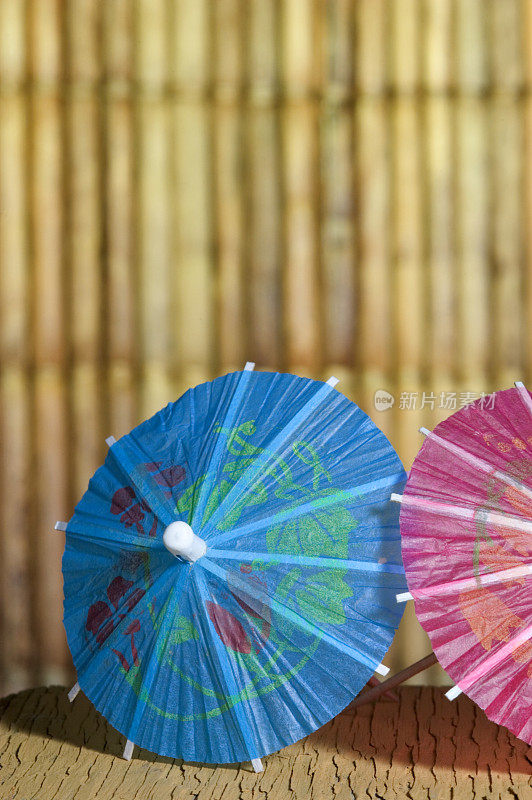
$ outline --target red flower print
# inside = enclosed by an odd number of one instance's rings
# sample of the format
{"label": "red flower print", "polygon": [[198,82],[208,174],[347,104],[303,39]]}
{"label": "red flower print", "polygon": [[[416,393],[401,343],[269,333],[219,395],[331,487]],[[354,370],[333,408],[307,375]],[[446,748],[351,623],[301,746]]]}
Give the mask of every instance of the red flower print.
{"label": "red flower print", "polygon": [[[118,574],[112,579],[107,588],[106,592],[110,602],[114,606],[115,612],[104,600],[99,600],[90,606],[88,613],[85,627],[95,638],[100,647],[114,629],[116,624],[125,618],[127,613],[131,611],[145,594],[145,590],[141,588],[136,588],[128,595],[133,586],[133,582]],[[140,632],[140,619],[133,619],[123,633],[131,637],[131,648],[134,665],[138,665],[138,654],[134,640],[134,634]],[[128,671],[130,667],[128,662],[124,655],[118,650],[111,648],[118,657],[123,668]],[[123,601],[128,610],[124,609]],[[118,612],[121,607],[125,610]]]}
{"label": "red flower print", "polygon": [[138,667],[138,655],[136,647],[134,641],[134,634],[140,632],[140,623],[139,619],[134,619],[129,625],[124,633],[131,636],[131,648],[132,652],[133,662]]}
{"label": "red flower print", "polygon": [[243,627],[239,620],[224,608],[213,602],[208,601],[206,604],[208,613],[218,635],[223,643],[228,647],[236,652],[247,654],[251,653],[251,644],[249,639],[245,632]]}
{"label": "red flower print", "polygon": [[112,500],[110,512],[116,515],[123,513],[131,504],[134,499],[135,501],[135,493],[132,487],[126,486],[115,491]]}
{"label": "red flower print", "polygon": [[114,624],[111,619],[112,613],[107,603],[100,600],[90,606],[88,613],[85,627],[96,637],[96,640],[100,646],[110,634],[114,628]]}
{"label": "red flower print", "polygon": [[177,485],[184,480],[186,473],[184,468],[180,465],[173,465],[160,470],[161,462],[153,462],[145,465],[149,472],[153,474],[154,479],[159,486],[163,487],[165,496],[172,497],[172,489]]}
{"label": "red flower print", "polygon": [[133,591],[131,595],[127,601],[128,610],[131,611],[144,595],[146,590],[138,588]]}
{"label": "red flower print", "polygon": [[110,583],[107,588],[107,596],[117,610],[121,599],[133,585],[133,582],[125,579],[118,574]]}
{"label": "red flower print", "polygon": [[121,521],[130,529],[134,524],[139,535],[144,535],[144,529],[141,523],[144,519],[145,515],[140,504],[136,503],[121,516]]}
{"label": "red flower print", "polygon": [[[254,599],[250,592],[248,595],[243,587],[239,586],[237,591],[230,591],[236,601],[246,614],[257,620],[256,624],[260,627],[260,631],[253,627],[251,636],[254,640],[254,647],[256,654],[263,647],[271,632],[271,611],[264,601],[260,600]],[[241,570],[245,574],[250,576],[246,579],[256,586],[258,590],[267,590],[267,584],[255,575],[249,575],[251,571],[251,564],[247,570],[242,568],[249,565],[241,565]]]}
{"label": "red flower print", "polygon": [[[120,521],[124,523],[127,528],[131,528],[134,524],[139,535],[143,536],[145,533],[142,522],[145,518],[145,512],[152,514],[150,506],[142,498],[140,502],[137,502],[135,492],[131,486],[127,486],[119,489],[114,493],[112,500],[110,509],[113,514],[120,515]],[[157,521],[155,517],[154,518],[149,535],[155,537],[157,528]]]}

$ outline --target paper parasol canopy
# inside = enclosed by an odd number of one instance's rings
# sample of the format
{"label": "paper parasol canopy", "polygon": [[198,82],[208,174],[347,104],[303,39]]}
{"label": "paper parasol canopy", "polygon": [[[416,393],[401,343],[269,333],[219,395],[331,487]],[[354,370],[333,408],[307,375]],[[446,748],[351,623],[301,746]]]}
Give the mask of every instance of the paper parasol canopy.
{"label": "paper parasol canopy", "polygon": [[402,615],[394,596],[406,587],[401,559],[397,506],[390,502],[390,491],[403,489],[405,474],[398,457],[384,435],[361,410],[335,389],[335,379],[323,383],[286,374],[254,372],[248,364],[246,369],[198,386],[120,439],[112,440],[105,463],[96,473],[67,525],[64,559],[64,621],[80,687],[97,708],[128,740],[125,753],[130,758],[133,743],[166,756],[212,763],[250,761],[260,770],[260,758],[314,731],[349,704],[375,671],[386,674],[382,662]]}
{"label": "paper parasol canopy", "polygon": [[410,592],[397,599],[414,598],[416,615],[429,636],[437,659],[457,685],[447,693],[450,700],[463,691],[482,708],[490,719],[505,726],[531,745],[532,741],[532,397],[520,382],[515,388],[500,391],[466,406],[438,425],[432,433],[422,428],[427,437],[412,467],[402,499],[400,519],[403,557]]}

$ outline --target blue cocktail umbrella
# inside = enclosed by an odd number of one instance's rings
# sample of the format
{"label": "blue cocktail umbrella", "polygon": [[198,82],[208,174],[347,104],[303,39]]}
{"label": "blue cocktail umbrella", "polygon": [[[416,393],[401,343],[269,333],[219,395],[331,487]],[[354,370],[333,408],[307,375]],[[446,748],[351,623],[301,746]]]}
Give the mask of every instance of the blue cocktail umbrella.
{"label": "blue cocktail umbrella", "polygon": [[245,369],[196,387],[111,445],[104,465],[97,470],[67,526],[64,559],[64,624],[77,673],[79,686],[100,712],[128,739],[125,755],[130,758],[133,743],[165,756],[212,763],[250,761],[259,770],[261,757],[290,744],[327,722],[353,699],[374,672],[387,674],[382,662],[401,618],[394,595],[405,588],[396,507],[389,500],[391,491],[401,491],[406,474],[386,437],[357,406],[335,389],[336,379],[323,383],[286,374],[257,373],[247,364]]}

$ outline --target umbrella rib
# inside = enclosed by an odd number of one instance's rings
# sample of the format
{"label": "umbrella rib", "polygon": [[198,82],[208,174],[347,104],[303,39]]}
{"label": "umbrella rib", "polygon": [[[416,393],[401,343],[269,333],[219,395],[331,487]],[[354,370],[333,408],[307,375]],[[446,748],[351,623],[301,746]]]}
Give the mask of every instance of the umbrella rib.
{"label": "umbrella rib", "polygon": [[[179,605],[181,594],[178,590],[182,589],[187,577],[189,573],[189,569],[183,568],[180,572],[178,579],[172,584],[160,626],[156,634],[157,638],[166,635],[165,646],[168,639],[169,631]],[[142,687],[149,696],[150,691],[158,672],[159,666],[159,662],[157,654],[157,646],[154,646],[149,656],[146,668],[142,681]],[[128,730],[128,740],[134,741],[140,723],[147,705],[137,699],[134,715]]]}
{"label": "umbrella rib", "polygon": [[[125,612],[123,618],[118,620],[111,633],[104,641],[106,647],[100,647],[95,655],[91,655],[91,662],[90,666],[91,672],[99,670],[102,662],[108,659],[111,646],[121,640],[121,635],[129,617],[128,618],[127,598],[124,596],[116,610],[117,614]],[[145,604],[149,604],[155,595],[168,579],[167,571],[163,570],[149,586],[142,598],[135,605],[131,611],[135,610],[136,616],[144,610]],[[84,675],[80,676],[80,670],[76,664],[78,672],[78,681],[82,689],[86,694]],[[183,572],[187,571],[183,566]],[[64,618],[66,623],[66,615]]]}
{"label": "umbrella rib", "polygon": [[[156,538],[151,538],[147,537],[144,539],[138,536],[126,534],[127,538],[123,538],[113,535],[113,528],[107,528],[93,523],[85,522],[83,526],[90,526],[92,532],[88,533],[86,527],[81,530],[76,530],[77,523],[73,521],[78,511],[67,524],[66,531],[69,535],[84,541],[93,541],[97,544],[101,543],[106,544],[113,542],[125,547],[130,547],[147,549],[151,549],[161,544]],[[95,530],[101,530],[101,533],[95,533]]]}
{"label": "umbrella rib", "polygon": [[264,553],[253,551],[227,551],[208,548],[208,558],[226,559],[242,561],[250,561],[257,560],[267,562],[283,563],[304,566],[314,566],[332,569],[344,569],[365,572],[384,572],[404,575],[404,569],[402,565],[365,561],[360,561],[330,557],[320,557],[300,556],[296,554],[282,553]]}
{"label": "umbrella rib", "polygon": [[[519,647],[529,641],[532,637],[532,625],[528,625],[517,634],[511,638],[502,646],[493,651],[485,658],[470,672],[457,682],[460,690],[467,693],[470,688],[481,679],[491,672],[500,662],[505,660],[509,656]],[[453,688],[446,694],[451,695],[451,699],[457,695]]]}
{"label": "umbrella rib", "polygon": [[220,504],[208,521],[209,527],[214,528],[226,513],[235,499],[239,499],[250,485],[252,480],[257,476],[269,461],[276,458],[276,451],[285,439],[297,430],[300,426],[333,390],[337,380],[332,378],[319,388],[290,421],[279,432],[274,438],[269,447],[264,449],[251,465],[247,467]]}
{"label": "umbrella rib", "polygon": [[151,486],[140,480],[142,464],[131,462],[125,451],[125,442],[126,436],[109,447],[108,456],[114,460],[124,475],[128,482],[132,483],[141,498],[145,500],[154,514],[165,526],[174,521],[175,516],[170,509],[170,505],[162,492],[157,485],[153,477],[145,467],[142,477],[152,482]]}
{"label": "umbrella rib", "polygon": [[[251,582],[247,582],[245,588],[246,595],[251,596],[260,603],[267,604],[282,617],[314,636],[318,636],[337,650],[344,653],[360,663],[383,675],[387,674],[389,670],[381,664],[376,663],[376,661],[355,648],[340,641],[333,636],[304,618],[299,614],[265,593],[260,591]],[[223,581],[228,581],[225,571],[217,566],[205,556],[201,562],[203,567]]]}
{"label": "umbrella rib", "polygon": [[432,513],[464,519],[470,521],[481,521],[498,524],[505,528],[509,528],[526,532],[532,533],[532,522],[524,519],[486,509],[473,509],[461,506],[439,502],[427,498],[410,495],[391,494],[391,499],[396,502],[400,502],[403,506],[422,509]]}
{"label": "umbrella rib", "polygon": [[[232,665],[226,650],[219,637],[209,616],[207,615],[208,626],[212,633],[211,639],[216,651],[217,659],[222,671],[221,677],[226,686],[229,696],[239,695],[239,691],[234,674]],[[258,763],[259,758],[256,746],[254,733],[241,704],[235,702],[230,708],[230,712],[239,730],[245,748],[254,766]],[[200,570],[196,570],[193,574],[202,599],[205,600],[208,594],[204,576]],[[206,559],[202,558],[201,564],[203,565]]]}
{"label": "umbrella rib", "polygon": [[338,504],[356,499],[364,500],[364,495],[377,491],[391,488],[399,483],[404,483],[404,473],[402,471],[397,473],[347,489],[337,491],[333,494],[326,495],[313,500],[290,508],[258,521],[232,529],[212,538],[210,543],[218,545],[229,542],[238,537],[270,528],[277,524]]}
{"label": "umbrella rib", "polygon": [[471,453],[447,439],[436,434],[425,427],[422,427],[418,430],[429,439],[455,455],[462,460],[476,467],[481,471],[491,475],[499,480],[516,489],[530,498],[532,498],[532,490],[522,482],[515,478],[498,469],[493,469],[491,465],[483,459]]}
{"label": "umbrella rib", "polygon": [[410,599],[414,599],[459,593],[465,590],[478,588],[482,586],[500,583],[514,580],[532,573],[532,562],[526,562],[521,566],[492,572],[484,573],[476,577],[443,582],[432,586],[416,588],[412,593],[407,592],[396,595],[397,601],[402,602]]}
{"label": "umbrella rib", "polygon": [[528,410],[532,414],[532,399],[528,391],[524,385],[522,381],[516,381],[515,385],[524,403]]}
{"label": "umbrella rib", "polygon": [[[211,464],[216,468],[219,462],[221,454],[225,446],[225,439],[219,430],[214,450],[207,466],[205,479],[201,485],[196,506],[192,512],[191,525],[193,528],[197,519],[202,519],[209,496],[215,484],[217,477],[216,469],[209,471]],[[244,369],[240,374],[227,410],[221,422],[220,427],[231,427],[241,407],[254,365],[254,362],[247,362]]]}

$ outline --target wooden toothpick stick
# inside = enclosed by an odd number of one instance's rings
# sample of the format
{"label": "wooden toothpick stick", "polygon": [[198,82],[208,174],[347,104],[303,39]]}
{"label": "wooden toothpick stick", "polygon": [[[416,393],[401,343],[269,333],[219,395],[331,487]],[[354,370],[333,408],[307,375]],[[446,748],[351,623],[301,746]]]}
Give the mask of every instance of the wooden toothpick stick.
{"label": "wooden toothpick stick", "polygon": [[367,703],[373,702],[386,692],[396,687],[405,681],[437,663],[437,659],[434,653],[432,653],[413,664],[375,686],[365,691],[361,692],[345,710],[343,713],[350,713],[356,708]]}

